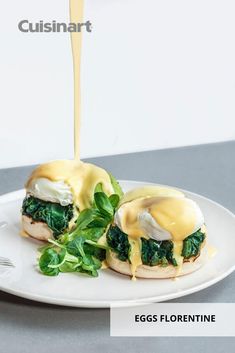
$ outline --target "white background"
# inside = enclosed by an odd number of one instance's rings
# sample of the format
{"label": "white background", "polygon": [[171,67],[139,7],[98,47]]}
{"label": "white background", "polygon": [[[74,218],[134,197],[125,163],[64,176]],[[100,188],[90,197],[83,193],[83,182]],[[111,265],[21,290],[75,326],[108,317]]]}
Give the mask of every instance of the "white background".
{"label": "white background", "polygon": [[[234,19],[235,3],[231,0],[86,0],[85,20],[90,20],[93,24],[93,32],[84,34],[82,82],[83,91],[82,150],[82,157],[102,155],[235,139],[235,23]],[[56,158],[68,158],[73,156],[73,107],[72,60],[70,50],[70,39],[68,34],[33,33],[29,34],[21,33],[17,26],[20,20],[27,19],[33,22],[41,20],[48,21],[68,21],[68,0],[13,0],[0,3],[0,33],[1,43],[0,66],[0,87],[1,91],[0,112],[0,167],[37,163]]]}

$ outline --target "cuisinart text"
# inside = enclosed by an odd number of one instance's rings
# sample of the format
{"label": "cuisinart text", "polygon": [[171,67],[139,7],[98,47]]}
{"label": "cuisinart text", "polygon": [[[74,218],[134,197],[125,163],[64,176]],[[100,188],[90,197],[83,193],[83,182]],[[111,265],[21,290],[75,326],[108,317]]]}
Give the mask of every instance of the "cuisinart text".
{"label": "cuisinart text", "polygon": [[18,24],[18,28],[21,32],[26,33],[30,32],[35,33],[53,33],[68,32],[72,33],[73,32],[80,32],[84,29],[85,31],[90,32],[92,31],[92,22],[88,21],[81,23],[70,23],[58,22],[54,20],[50,22],[45,22],[42,20],[39,21],[34,23],[27,20],[21,20]]}

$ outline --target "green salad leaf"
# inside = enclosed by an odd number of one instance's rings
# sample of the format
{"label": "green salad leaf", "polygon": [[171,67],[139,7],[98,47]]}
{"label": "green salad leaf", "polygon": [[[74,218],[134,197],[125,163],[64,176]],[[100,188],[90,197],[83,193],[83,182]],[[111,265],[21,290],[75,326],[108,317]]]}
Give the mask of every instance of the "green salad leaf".
{"label": "green salad leaf", "polygon": [[55,238],[65,231],[68,227],[69,223],[73,216],[73,205],[63,206],[57,203],[54,203],[41,200],[32,196],[28,196],[23,200],[22,210],[22,214],[31,217],[34,221],[38,221],[45,222],[52,231]]}
{"label": "green salad leaf", "polygon": [[[59,270],[57,266],[60,262],[60,258],[59,253],[54,250],[54,249],[49,248],[47,249],[46,249],[40,259],[39,265],[42,271],[49,276],[54,276],[58,274],[59,272]],[[57,265],[56,266],[56,267],[53,266]]]}
{"label": "green salad leaf", "polygon": [[105,260],[107,247],[98,243],[98,241],[105,232],[108,226],[112,223],[116,207],[119,202],[119,195],[112,195],[109,197],[104,193],[100,191],[94,193],[94,204],[92,208],[83,210],[79,215],[74,229],[61,235],[55,240],[48,240],[51,244],[47,247],[42,247],[41,254],[39,261],[39,266],[42,273],[51,276],[55,276],[62,272],[77,272],[86,274],[94,277],[98,277],[98,271],[102,265],[102,261]]}
{"label": "green salad leaf", "polygon": [[94,198],[95,204],[100,213],[100,214],[109,219],[113,217],[113,212],[114,210],[112,204],[110,200],[106,195],[105,193],[101,192],[96,192],[94,196]]}
{"label": "green salad leaf", "polygon": [[114,194],[115,194],[119,196],[119,200],[120,199],[123,197],[123,193],[122,189],[120,185],[114,176],[110,173],[109,174],[111,182],[112,185],[114,190]]}

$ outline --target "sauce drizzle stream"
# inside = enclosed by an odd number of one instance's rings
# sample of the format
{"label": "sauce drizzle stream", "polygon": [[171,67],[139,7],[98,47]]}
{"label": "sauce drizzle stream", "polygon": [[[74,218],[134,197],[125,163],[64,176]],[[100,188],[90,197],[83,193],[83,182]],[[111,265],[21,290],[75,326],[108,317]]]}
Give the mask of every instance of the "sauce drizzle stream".
{"label": "sauce drizzle stream", "polygon": [[[74,156],[75,160],[80,161],[80,141],[81,119],[81,60],[82,35],[81,32],[71,32],[71,39],[73,62],[74,84]],[[71,23],[82,23],[83,19],[84,0],[70,0],[70,19]]]}

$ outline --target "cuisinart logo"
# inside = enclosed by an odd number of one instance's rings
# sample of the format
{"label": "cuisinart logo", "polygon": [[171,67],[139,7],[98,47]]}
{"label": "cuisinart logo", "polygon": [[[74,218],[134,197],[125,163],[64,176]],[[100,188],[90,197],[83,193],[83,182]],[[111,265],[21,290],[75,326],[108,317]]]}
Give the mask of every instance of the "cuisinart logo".
{"label": "cuisinart logo", "polygon": [[89,20],[83,23],[68,23],[58,22],[54,20],[50,22],[45,22],[42,20],[39,21],[34,23],[27,20],[22,20],[18,23],[18,27],[20,31],[26,33],[30,32],[35,33],[43,33],[41,32],[50,33],[71,32],[80,32],[84,29],[88,32],[92,32],[92,24]]}

